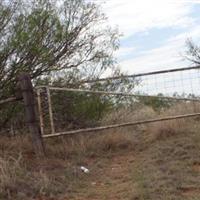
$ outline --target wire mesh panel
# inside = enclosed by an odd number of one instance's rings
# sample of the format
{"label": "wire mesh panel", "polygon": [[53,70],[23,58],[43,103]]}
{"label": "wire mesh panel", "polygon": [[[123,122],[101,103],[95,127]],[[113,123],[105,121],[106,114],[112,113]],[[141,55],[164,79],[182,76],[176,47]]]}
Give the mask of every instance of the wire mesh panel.
{"label": "wire mesh panel", "polygon": [[[199,68],[192,68],[188,69],[176,69],[171,71],[155,72],[135,75],[132,77],[126,77],[129,79],[138,79],[137,84],[126,93],[122,92],[119,87],[114,91],[100,91],[87,89],[88,85],[93,83],[86,84],[84,88],[83,84],[80,89],[64,88],[45,86],[38,87],[38,102],[40,114],[40,120],[42,133],[47,137],[51,135],[69,134],[85,132],[96,130],[103,130],[107,128],[135,125],[145,123],[150,123],[156,121],[179,119],[188,117],[192,117],[200,115],[200,93],[199,89],[200,83],[200,73]],[[106,79],[97,81],[107,81]],[[116,80],[114,76],[113,81]]]}
{"label": "wire mesh panel", "polygon": [[161,94],[166,97],[175,97],[173,96],[182,97],[188,97],[193,96],[197,98],[200,96],[200,92],[199,88],[200,82],[200,71],[197,67],[197,69],[193,69],[181,71],[172,72],[168,73],[154,74],[143,76],[141,76],[141,84],[140,84],[135,88],[135,92],[142,93],[150,95],[156,95]]}

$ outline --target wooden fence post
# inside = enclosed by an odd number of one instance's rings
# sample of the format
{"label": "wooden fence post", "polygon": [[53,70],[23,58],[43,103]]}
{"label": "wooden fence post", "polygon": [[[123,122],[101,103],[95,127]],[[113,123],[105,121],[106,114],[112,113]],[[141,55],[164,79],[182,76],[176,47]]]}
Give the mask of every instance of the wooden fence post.
{"label": "wooden fence post", "polygon": [[40,128],[38,122],[37,116],[35,99],[34,92],[30,76],[27,74],[21,74],[18,78],[18,84],[20,88],[22,95],[24,103],[25,108],[25,112],[26,122],[27,123],[31,134],[33,146],[35,150],[35,153],[39,156],[44,156],[45,151]]}

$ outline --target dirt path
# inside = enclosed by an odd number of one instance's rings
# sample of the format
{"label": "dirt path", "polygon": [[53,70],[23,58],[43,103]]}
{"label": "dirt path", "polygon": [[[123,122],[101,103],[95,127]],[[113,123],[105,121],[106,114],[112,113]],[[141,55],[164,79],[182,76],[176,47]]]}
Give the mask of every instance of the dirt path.
{"label": "dirt path", "polygon": [[68,199],[83,200],[111,200],[130,200],[134,192],[134,181],[132,173],[132,166],[135,161],[135,157],[133,152],[129,152],[122,155],[118,155],[116,154],[109,159],[105,159],[104,162],[101,159],[101,163],[97,160],[90,160],[88,166],[92,170],[88,176],[77,189],[73,195],[74,196]]}

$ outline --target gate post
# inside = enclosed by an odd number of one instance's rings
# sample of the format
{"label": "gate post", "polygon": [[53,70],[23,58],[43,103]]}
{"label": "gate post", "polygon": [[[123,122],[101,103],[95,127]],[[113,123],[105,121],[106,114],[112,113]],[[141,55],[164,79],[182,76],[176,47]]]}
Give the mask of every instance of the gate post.
{"label": "gate post", "polygon": [[40,128],[38,122],[37,116],[35,99],[33,87],[30,76],[27,74],[21,74],[18,78],[18,85],[21,91],[24,103],[25,109],[25,114],[26,122],[29,128],[29,130],[31,134],[32,141],[35,152],[37,156],[44,156],[45,152],[45,150],[43,142]]}

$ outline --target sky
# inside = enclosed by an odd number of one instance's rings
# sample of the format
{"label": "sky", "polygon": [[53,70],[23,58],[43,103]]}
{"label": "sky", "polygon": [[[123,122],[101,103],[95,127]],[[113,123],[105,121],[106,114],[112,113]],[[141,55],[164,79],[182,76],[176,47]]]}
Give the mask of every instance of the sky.
{"label": "sky", "polygon": [[122,70],[127,72],[128,74],[172,68],[184,67],[190,65],[190,64],[184,57],[186,50],[186,40],[189,38],[198,44],[200,37],[200,0],[104,0],[92,0],[94,1],[102,6],[103,12],[107,15],[110,26],[117,26],[123,35],[120,40],[120,49],[115,53],[118,63]]}

